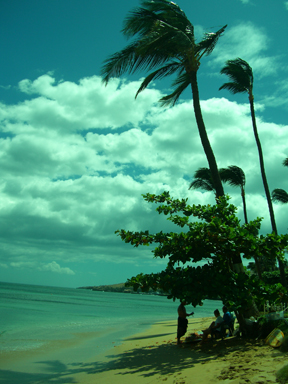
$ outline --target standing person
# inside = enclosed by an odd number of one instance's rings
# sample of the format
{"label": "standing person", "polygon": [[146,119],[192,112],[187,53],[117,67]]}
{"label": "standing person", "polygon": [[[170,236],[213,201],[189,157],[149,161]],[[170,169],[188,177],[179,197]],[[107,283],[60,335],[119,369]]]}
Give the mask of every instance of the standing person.
{"label": "standing person", "polygon": [[222,318],[218,309],[217,308],[214,312],[214,314],[216,318],[216,320],[212,322],[208,328],[204,330],[203,331],[202,341],[201,341],[200,345],[202,345],[204,341],[211,332],[211,331],[215,329],[216,330],[220,332],[221,330],[221,326],[219,325],[223,322],[223,318]]}
{"label": "standing person", "polygon": [[177,335],[177,345],[181,344],[180,343],[180,339],[186,332],[187,331],[188,323],[187,317],[194,314],[194,312],[192,312],[189,314],[187,314],[185,306],[187,305],[185,301],[182,301],[178,308],[178,316]]}

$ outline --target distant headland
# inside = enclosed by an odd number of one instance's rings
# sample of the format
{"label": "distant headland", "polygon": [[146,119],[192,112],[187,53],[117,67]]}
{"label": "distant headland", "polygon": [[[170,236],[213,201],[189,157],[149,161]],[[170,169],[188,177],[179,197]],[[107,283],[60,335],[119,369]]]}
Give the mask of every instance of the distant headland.
{"label": "distant headland", "polygon": [[157,295],[168,296],[163,293],[164,292],[150,290],[147,292],[142,292],[140,288],[136,291],[133,290],[133,287],[127,287],[126,288],[125,283],[120,283],[118,284],[108,285],[92,286],[80,287],[77,289],[86,289],[94,291],[109,292],[127,293],[134,294],[144,294]]}

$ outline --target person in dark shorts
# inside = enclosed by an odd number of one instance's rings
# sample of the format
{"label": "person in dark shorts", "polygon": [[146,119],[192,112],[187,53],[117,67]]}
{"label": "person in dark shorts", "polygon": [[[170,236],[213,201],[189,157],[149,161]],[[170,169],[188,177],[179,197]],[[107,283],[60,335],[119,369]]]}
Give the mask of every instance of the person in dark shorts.
{"label": "person in dark shorts", "polygon": [[195,312],[191,312],[189,315],[186,311],[185,305],[187,305],[185,301],[182,301],[178,308],[178,316],[177,335],[177,343],[179,346],[180,342],[180,338],[185,335],[186,331],[187,331],[188,323],[187,317],[193,315],[194,313]]}

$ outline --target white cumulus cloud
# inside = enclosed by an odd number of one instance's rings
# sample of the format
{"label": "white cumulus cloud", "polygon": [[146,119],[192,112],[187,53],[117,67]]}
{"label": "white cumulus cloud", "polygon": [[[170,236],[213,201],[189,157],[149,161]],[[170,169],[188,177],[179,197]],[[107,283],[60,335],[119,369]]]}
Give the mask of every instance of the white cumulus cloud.
{"label": "white cumulus cloud", "polygon": [[44,271],[49,271],[55,273],[73,275],[75,275],[75,272],[71,270],[72,269],[66,267],[62,267],[57,263],[54,261],[52,261],[52,262],[42,266],[43,267],[39,267],[39,270]]}

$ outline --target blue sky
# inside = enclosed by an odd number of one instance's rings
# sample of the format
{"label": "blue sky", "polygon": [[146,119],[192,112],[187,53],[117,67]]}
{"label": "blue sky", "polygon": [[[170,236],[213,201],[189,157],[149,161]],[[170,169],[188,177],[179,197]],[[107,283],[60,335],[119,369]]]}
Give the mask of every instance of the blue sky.
{"label": "blue sky", "polygon": [[[169,91],[170,81],[156,82],[134,101],[134,97],[144,73],[112,80],[106,88],[101,82],[100,67],[107,56],[123,48],[127,42],[121,34],[123,19],[132,8],[140,4],[136,0],[78,1],[71,0],[47,1],[2,0],[0,16],[0,47],[1,53],[0,90],[0,139],[1,143],[0,216],[1,235],[0,252],[0,281],[75,287],[79,286],[119,283],[138,273],[158,272],[166,263],[153,259],[150,248],[136,249],[122,242],[113,232],[118,229],[159,231],[173,229],[141,197],[142,192],[160,193],[167,189],[174,197],[189,197],[189,203],[214,203],[213,194],[187,190],[197,168],[208,166],[199,140],[189,89],[174,108],[162,109],[156,101]],[[271,232],[267,205],[260,175],[257,151],[252,129],[247,95],[231,95],[218,89],[227,79],[219,73],[226,60],[240,57],[250,63],[254,74],[254,91],[258,128],[265,158],[265,163],[270,190],[282,188],[288,191],[287,170],[281,163],[288,155],[288,98],[287,65],[288,1],[225,0],[198,2],[179,0],[179,5],[194,25],[197,36],[229,24],[212,55],[202,60],[198,75],[201,104],[208,133],[219,167],[238,165],[245,171],[248,219],[263,215],[262,234]],[[287,206],[274,205],[279,232],[287,233]],[[224,188],[238,208],[239,218],[244,218],[238,189]]]}

